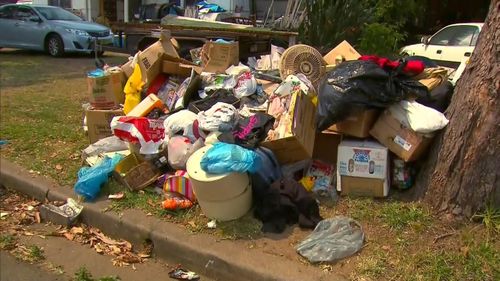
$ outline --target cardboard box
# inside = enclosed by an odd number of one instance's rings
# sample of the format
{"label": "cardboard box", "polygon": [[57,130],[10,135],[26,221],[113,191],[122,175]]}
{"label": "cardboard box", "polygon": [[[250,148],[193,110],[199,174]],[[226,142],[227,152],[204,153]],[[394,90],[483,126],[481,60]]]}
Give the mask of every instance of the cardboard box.
{"label": "cardboard box", "polygon": [[87,109],[85,113],[86,115],[86,119],[88,130],[88,135],[90,143],[94,143],[99,140],[106,137],[114,135],[113,134],[110,127],[110,123],[113,117],[118,116],[124,115],[123,110],[119,109],[115,110],[105,110],[91,109]]}
{"label": "cardboard box", "polygon": [[203,47],[202,56],[202,60],[204,67],[204,72],[221,73],[225,73],[226,69],[233,65],[239,65],[239,46],[238,42],[227,43],[206,42]]}
{"label": "cardboard box", "polygon": [[379,110],[372,109],[368,110],[357,109],[346,119],[343,121],[335,124],[328,128],[327,130],[341,133],[350,136],[361,138],[365,138],[370,136],[369,132],[373,125],[376,121],[379,114]]}
{"label": "cardboard box", "polygon": [[417,160],[426,150],[432,141],[432,138],[427,138],[422,134],[417,133],[408,128],[407,128],[391,115],[390,111],[386,110],[380,116],[370,131],[370,134],[382,144],[389,148],[388,149],[406,162]]}
{"label": "cardboard box", "polygon": [[337,157],[338,147],[342,139],[342,135],[334,132],[326,131],[321,132],[317,132],[316,134],[314,147],[313,154],[313,158],[336,166],[337,162]]}
{"label": "cardboard box", "polygon": [[293,126],[292,128],[293,136],[270,141],[263,142],[262,145],[272,150],[281,165],[296,162],[306,159],[312,158],[314,148],[316,132],[315,120],[316,108],[310,99],[310,98],[303,94],[296,95],[297,96]]}
{"label": "cardboard box", "polygon": [[101,77],[87,77],[88,95],[90,103],[94,108],[99,109],[111,109],[115,108],[124,103],[125,96],[123,91],[124,79],[124,74],[120,71],[118,72],[114,72],[108,75]]}
{"label": "cardboard box", "polygon": [[193,69],[198,73],[202,73],[202,68],[185,59],[173,57],[168,55],[164,55],[163,57],[162,72],[168,74],[183,77],[189,77]]}
{"label": "cardboard box", "polygon": [[389,160],[388,149],[376,141],[366,140],[343,140],[338,147],[337,174],[337,190],[344,195],[366,196],[377,197],[384,197],[388,195],[390,185],[389,182]]}
{"label": "cardboard box", "polygon": [[326,61],[328,65],[337,65],[336,61],[337,57],[341,56],[345,58],[345,60],[357,60],[361,55],[345,40],[342,42],[333,49],[326,55],[324,56],[324,60]]}

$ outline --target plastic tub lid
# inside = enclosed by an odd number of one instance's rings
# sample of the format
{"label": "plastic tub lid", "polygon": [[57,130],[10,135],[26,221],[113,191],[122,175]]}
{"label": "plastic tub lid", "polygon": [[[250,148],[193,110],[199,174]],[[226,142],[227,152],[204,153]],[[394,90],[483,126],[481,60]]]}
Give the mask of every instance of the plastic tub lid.
{"label": "plastic tub lid", "polygon": [[199,149],[190,156],[187,162],[186,167],[189,177],[194,180],[202,182],[207,182],[216,181],[226,177],[232,173],[218,174],[211,174],[204,171],[201,167],[200,163],[202,158],[211,146],[206,146]]}

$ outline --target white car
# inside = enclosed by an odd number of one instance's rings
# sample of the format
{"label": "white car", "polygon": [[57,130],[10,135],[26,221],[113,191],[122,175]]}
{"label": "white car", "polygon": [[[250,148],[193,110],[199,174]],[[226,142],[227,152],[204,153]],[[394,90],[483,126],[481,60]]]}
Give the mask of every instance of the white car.
{"label": "white car", "polygon": [[422,56],[427,57],[435,61],[438,65],[457,69],[460,63],[467,60],[471,55],[475,47],[480,32],[483,25],[483,23],[462,23],[460,24],[454,24],[446,26],[431,36],[423,36],[420,44],[416,44],[403,47],[399,53],[403,55],[416,56]]}

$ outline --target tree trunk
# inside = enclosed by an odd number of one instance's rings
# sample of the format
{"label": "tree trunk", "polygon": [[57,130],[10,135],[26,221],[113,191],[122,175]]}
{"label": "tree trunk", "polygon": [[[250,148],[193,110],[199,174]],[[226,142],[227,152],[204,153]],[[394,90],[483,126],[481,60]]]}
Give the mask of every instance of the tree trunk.
{"label": "tree trunk", "polygon": [[482,209],[488,204],[500,205],[500,121],[499,117],[500,61],[500,0],[492,0],[487,18],[470,61],[456,87],[449,107],[446,114],[451,123],[437,136],[426,163],[419,176],[415,190],[423,196],[424,201],[429,203],[436,211],[469,216]]}

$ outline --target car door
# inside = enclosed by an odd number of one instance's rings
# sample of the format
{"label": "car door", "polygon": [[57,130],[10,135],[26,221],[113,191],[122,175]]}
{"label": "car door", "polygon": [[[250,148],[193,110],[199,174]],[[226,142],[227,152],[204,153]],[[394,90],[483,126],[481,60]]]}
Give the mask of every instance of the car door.
{"label": "car door", "polygon": [[7,6],[0,7],[0,47],[14,47],[18,46],[19,42],[16,42],[17,38],[14,34],[14,29],[15,31],[17,21],[14,16],[16,10],[16,6],[11,6],[7,5]]}
{"label": "car door", "polygon": [[[44,27],[45,25],[40,17],[33,11],[31,7],[23,6],[19,6],[14,16],[17,20],[15,27],[15,33],[14,35],[15,39],[21,46],[32,49],[44,49],[44,35],[45,37]],[[39,19],[39,21],[32,21],[32,19]]]}
{"label": "car door", "polygon": [[453,62],[460,62],[470,57],[474,48],[476,42],[479,34],[479,27],[472,25],[459,25],[461,26],[456,26],[455,31],[451,39],[446,46],[442,51],[441,56],[441,61],[446,63]]}
{"label": "car door", "polygon": [[429,48],[428,51],[428,55],[438,63],[439,65],[456,68],[464,58],[470,57],[479,33],[479,27],[472,25],[452,25],[444,28],[431,37],[428,44]]}

